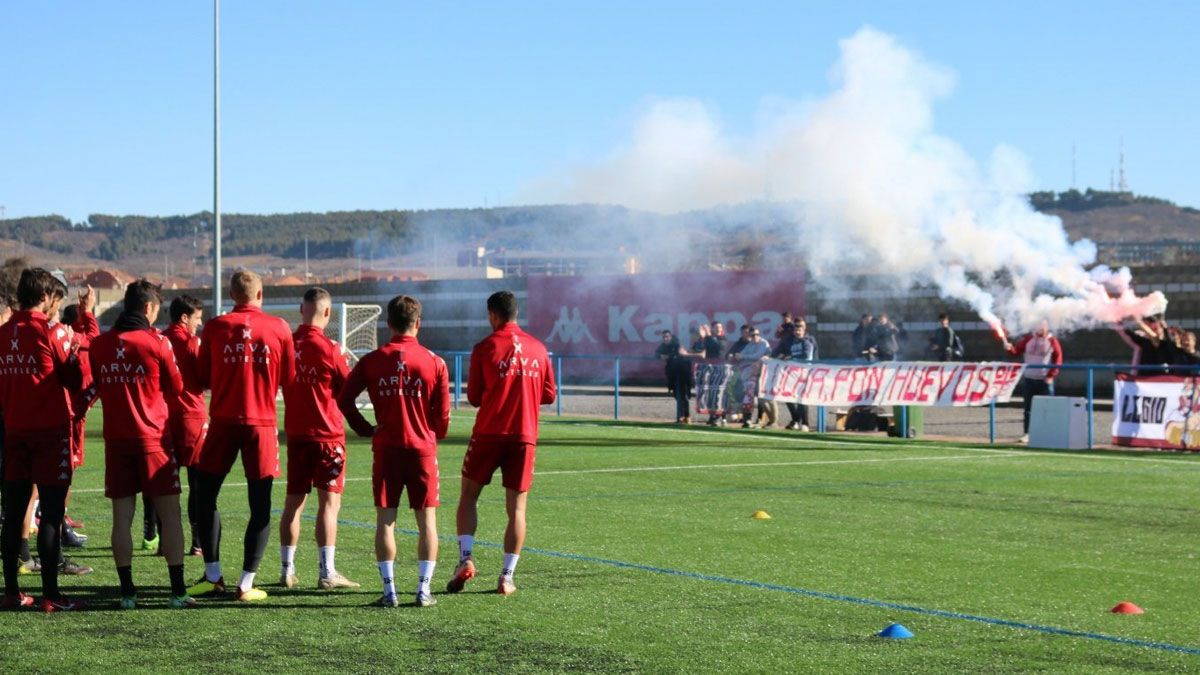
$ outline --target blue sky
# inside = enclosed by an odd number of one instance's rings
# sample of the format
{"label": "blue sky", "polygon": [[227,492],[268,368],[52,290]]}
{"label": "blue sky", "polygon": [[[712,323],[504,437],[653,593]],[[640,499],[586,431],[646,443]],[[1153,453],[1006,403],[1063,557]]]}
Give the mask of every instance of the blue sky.
{"label": "blue sky", "polygon": [[[227,0],[222,5],[222,207],[226,212],[275,212],[369,208],[466,207],[515,202],[530,183],[606,157],[628,139],[632,123],[650,101],[675,97],[696,98],[717,111],[728,132],[751,134],[766,101],[811,99],[827,94],[840,40],[869,24],[956,73],[957,87],[936,109],[936,128],[982,161],[1000,143],[1024,152],[1042,189],[1070,187],[1072,144],[1077,147],[1078,186],[1107,189],[1123,136],[1131,189],[1200,207],[1195,111],[1200,109],[1200,55],[1192,33],[1200,21],[1200,3],[1036,2],[964,3],[668,2],[435,3]],[[0,198],[9,217],[58,212],[79,221],[89,213],[187,214],[211,207],[212,2],[11,2],[0,5]]]}

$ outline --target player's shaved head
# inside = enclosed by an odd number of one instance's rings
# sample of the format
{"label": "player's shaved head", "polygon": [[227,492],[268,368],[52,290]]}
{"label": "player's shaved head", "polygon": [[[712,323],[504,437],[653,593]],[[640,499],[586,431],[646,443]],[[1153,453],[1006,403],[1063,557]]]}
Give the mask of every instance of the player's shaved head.
{"label": "player's shaved head", "polygon": [[263,287],[261,277],[256,273],[250,270],[240,269],[233,273],[230,283],[230,295],[238,304],[261,303]]}
{"label": "player's shaved head", "polygon": [[422,312],[422,304],[416,298],[405,295],[399,295],[390,300],[387,307],[387,325],[399,335],[414,334],[412,330],[418,326]]}
{"label": "player's shaved head", "polygon": [[312,287],[305,292],[300,309],[303,325],[316,325],[322,328],[328,324],[331,314],[332,301],[330,292],[319,287]]}

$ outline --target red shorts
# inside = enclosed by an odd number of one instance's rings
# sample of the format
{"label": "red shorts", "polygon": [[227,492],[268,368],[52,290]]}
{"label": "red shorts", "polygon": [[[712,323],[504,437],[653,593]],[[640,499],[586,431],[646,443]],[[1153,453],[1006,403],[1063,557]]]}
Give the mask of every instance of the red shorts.
{"label": "red shorts", "polygon": [[281,475],[279,457],[278,432],[275,426],[257,426],[218,421],[211,421],[198,460],[193,466],[202,471],[213,475],[226,476],[231,470],[240,451],[246,480],[261,480],[269,477],[276,478]]}
{"label": "red shorts", "polygon": [[72,423],[72,454],[71,459],[73,468],[79,468],[84,464],[86,427],[86,422],[85,418],[76,418]]}
{"label": "red shorts", "polygon": [[536,448],[535,444],[510,440],[471,438],[463,461],[462,476],[484,485],[489,484],[497,468],[501,470],[503,487],[520,492],[528,492],[532,483]]}
{"label": "red shorts", "polygon": [[147,440],[115,440],[105,442],[105,496],[111,499],[119,499],[133,496],[142,491],[147,497],[156,497],[181,494],[180,471],[173,452],[158,442]]}
{"label": "red shorts", "polygon": [[344,487],[346,455],[344,442],[324,442],[289,439],[287,445],[287,495],[308,494],[313,487],[332,493],[342,493]]}
{"label": "red shorts", "polygon": [[208,423],[206,419],[188,418],[171,418],[169,424],[174,448],[179,466],[187,467],[196,465],[208,430]]}
{"label": "red shorts", "polygon": [[409,506],[415,510],[439,506],[439,470],[436,454],[421,455],[410,449],[384,447],[374,449],[372,474],[375,505],[380,508],[397,508],[401,494],[407,487]]}
{"label": "red shorts", "polygon": [[59,487],[69,487],[73,476],[72,455],[72,431],[69,426],[56,430],[31,432],[7,430],[4,451],[5,480],[16,481],[28,481],[40,485]]}

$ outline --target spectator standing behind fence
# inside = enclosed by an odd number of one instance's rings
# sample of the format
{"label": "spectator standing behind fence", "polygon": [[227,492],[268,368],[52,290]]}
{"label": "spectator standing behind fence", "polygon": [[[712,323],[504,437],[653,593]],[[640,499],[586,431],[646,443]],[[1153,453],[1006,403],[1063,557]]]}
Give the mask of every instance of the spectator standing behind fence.
{"label": "spectator standing behind fence", "polygon": [[664,361],[668,391],[673,394],[676,404],[676,423],[686,424],[690,423],[690,399],[693,387],[692,364],[686,351],[670,331],[663,331],[662,342],[656,350],[656,356]]}
{"label": "spectator standing behind fence", "polygon": [[890,320],[889,316],[885,313],[881,313],[872,327],[868,349],[872,352],[875,358],[880,361],[895,361],[899,348],[897,337],[900,330]]}
{"label": "spectator standing behind fence", "polygon": [[852,347],[855,358],[864,359],[869,362],[874,360],[873,355],[869,350],[872,332],[873,320],[873,316],[869,313],[861,315],[859,324],[852,333]]}
{"label": "spectator standing behind fence", "polygon": [[[819,359],[817,340],[812,336],[807,334],[805,320],[798,318],[793,327],[793,334],[780,345],[786,345],[786,352],[777,347],[775,354],[787,360],[809,362]],[[809,423],[808,406],[798,403],[786,403],[791,419],[786,428],[790,430],[798,429],[804,432],[809,430]]]}
{"label": "spectator standing behind fence", "polygon": [[943,313],[938,316],[939,325],[930,336],[928,345],[927,354],[934,359],[943,362],[961,359],[964,353],[961,339],[950,325],[949,314]]}
{"label": "spectator standing behind fence", "polygon": [[1185,332],[1181,334],[1178,352],[1176,356],[1176,363],[1179,365],[1193,366],[1200,365],[1200,353],[1197,352],[1197,335],[1193,332]]}
{"label": "spectator standing behind fence", "polygon": [[781,323],[776,329],[774,335],[777,346],[780,341],[788,339],[792,335],[794,323],[800,317],[794,317],[792,313],[784,311],[781,315]]}
{"label": "spectator standing behind fence", "polygon": [[[1161,366],[1170,365],[1176,362],[1179,350],[1169,337],[1165,318],[1161,315],[1152,315],[1136,321],[1134,327],[1128,328],[1121,324],[1116,324],[1117,332],[1134,351],[1132,365]],[[1166,371],[1159,370],[1149,374],[1161,374]]]}
{"label": "spectator standing behind fence", "polygon": [[726,340],[724,325],[719,322],[712,322],[710,332],[704,339],[704,358],[709,359],[721,359],[725,352]]}
{"label": "spectator standing behind fence", "polygon": [[[758,376],[763,360],[768,357],[771,352],[770,344],[761,334],[758,328],[748,328],[748,336],[746,344],[738,351],[730,355],[731,360],[739,368],[739,375],[743,385],[742,409],[743,413],[743,427],[748,428],[756,424],[752,419],[755,413],[757,405],[757,384]],[[767,414],[768,419],[766,427],[774,422],[774,407]]]}
{"label": "spectator standing behind fence", "polygon": [[1060,366],[1063,362],[1063,353],[1060,342],[1050,331],[1048,322],[1042,321],[1034,332],[1024,335],[1014,344],[1004,340],[1003,348],[1011,355],[1024,357],[1025,367],[1021,386],[1024,398],[1023,413],[1023,430],[1022,443],[1028,442],[1029,423],[1032,401],[1035,396],[1054,396],[1054,380],[1061,369],[1047,366]]}

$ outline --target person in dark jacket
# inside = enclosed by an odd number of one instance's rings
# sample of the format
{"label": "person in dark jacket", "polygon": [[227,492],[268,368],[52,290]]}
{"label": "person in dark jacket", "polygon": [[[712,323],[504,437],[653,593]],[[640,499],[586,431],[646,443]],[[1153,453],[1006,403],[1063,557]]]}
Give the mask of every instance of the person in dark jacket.
{"label": "person in dark jacket", "polygon": [[869,350],[871,338],[873,321],[873,317],[869,312],[861,316],[859,325],[854,330],[852,336],[852,347],[854,358],[863,359],[869,362],[874,360],[874,355]]}
{"label": "person in dark jacket", "polygon": [[693,386],[692,361],[688,357],[688,353],[670,331],[664,331],[662,335],[662,342],[656,350],[656,356],[664,361],[668,392],[673,394],[676,404],[676,423],[686,424],[690,422],[690,400]]}
{"label": "person in dark jacket", "polygon": [[[789,348],[783,358],[793,361],[810,362],[819,359],[817,340],[812,336],[807,334],[805,319],[798,319],[793,326],[793,334],[787,342]],[[786,428],[792,430],[809,431],[809,416],[808,406],[797,403],[786,403],[787,408],[791,417],[791,421]]]}
{"label": "person in dark jacket", "polygon": [[880,361],[894,361],[899,350],[897,337],[899,330],[890,320],[888,314],[880,314],[871,330],[868,351],[873,350],[874,357]]}
{"label": "person in dark jacket", "polygon": [[963,352],[961,339],[951,327],[948,313],[943,313],[938,316],[939,327],[931,334],[928,344],[927,353],[933,359],[944,362],[963,358]]}
{"label": "person in dark jacket", "polygon": [[704,358],[709,359],[718,359],[722,358],[725,352],[726,340],[724,325],[720,322],[712,322],[710,333],[705,339],[704,346]]}

